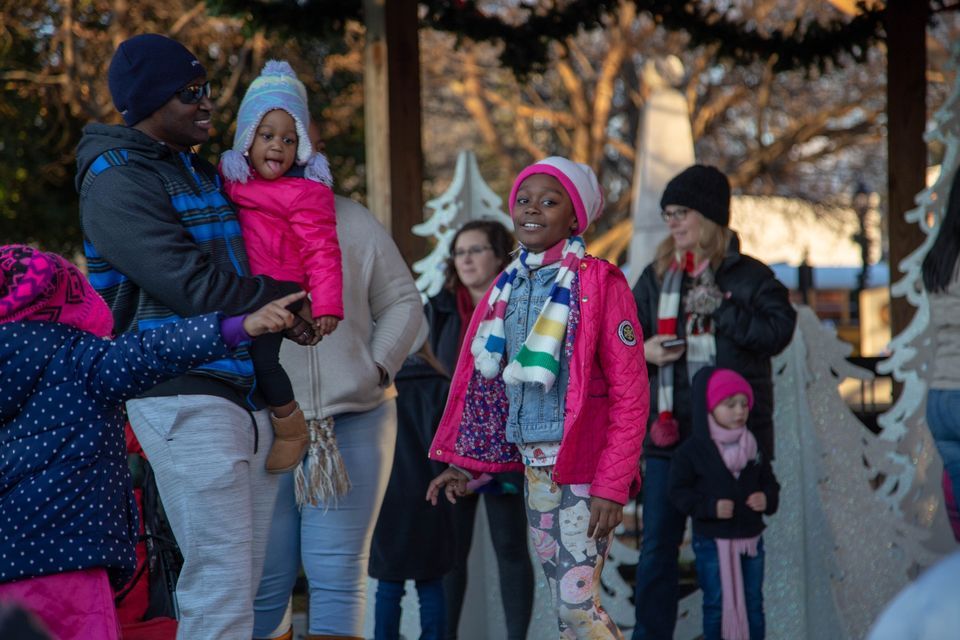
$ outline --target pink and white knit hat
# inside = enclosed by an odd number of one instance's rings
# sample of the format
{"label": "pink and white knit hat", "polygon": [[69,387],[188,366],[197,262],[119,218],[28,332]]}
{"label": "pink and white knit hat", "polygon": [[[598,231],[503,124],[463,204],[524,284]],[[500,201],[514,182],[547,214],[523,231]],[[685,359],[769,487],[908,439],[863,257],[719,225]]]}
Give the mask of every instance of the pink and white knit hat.
{"label": "pink and white knit hat", "polygon": [[37,320],[63,323],[106,338],[112,334],[114,323],[110,309],[77,268],[59,255],[41,251],[25,245],[0,245],[0,324],[17,321]]}
{"label": "pink and white knit hat", "polygon": [[509,205],[511,216],[513,216],[516,196],[522,182],[529,176],[535,174],[544,174],[552,176],[558,180],[571,198],[578,222],[577,234],[583,233],[591,223],[601,215],[604,201],[602,191],[595,173],[588,165],[574,162],[566,158],[553,156],[539,161],[523,169],[517,177],[510,192]]}

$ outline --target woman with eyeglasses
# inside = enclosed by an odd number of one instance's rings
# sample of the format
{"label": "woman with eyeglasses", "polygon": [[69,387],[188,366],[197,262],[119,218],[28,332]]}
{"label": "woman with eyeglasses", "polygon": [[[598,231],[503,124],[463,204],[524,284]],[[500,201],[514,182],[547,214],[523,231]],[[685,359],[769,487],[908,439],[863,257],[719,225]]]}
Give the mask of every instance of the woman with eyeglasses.
{"label": "woman with eyeglasses", "polygon": [[[444,580],[447,611],[445,636],[449,640],[457,638],[460,617],[467,581],[467,566],[478,503],[482,494],[498,566],[501,594],[509,640],[525,639],[533,603],[533,572],[527,548],[526,512],[522,492],[523,478],[521,473],[496,474],[490,482],[478,488],[479,492],[458,501],[453,507],[456,544],[454,567]],[[452,238],[444,288],[427,302],[425,310],[430,327],[430,346],[447,371],[454,372],[465,334],[475,307],[498,275],[509,262],[515,241],[503,224],[490,220],[476,220],[464,224]]]}
{"label": "woman with eyeglasses", "polygon": [[644,349],[651,386],[650,424],[644,444],[643,533],[635,596],[637,622],[632,640],[672,639],[678,607],[678,550],[684,535],[686,517],[669,501],[668,492],[672,452],[691,434],[691,379],[701,368],[711,366],[733,369],[749,381],[755,395],[747,426],[756,437],[762,455],[773,458],[773,385],[770,359],[790,343],[797,315],[789,300],[787,291],[766,265],[740,252],[739,238],[730,228],[730,188],[727,176],[713,166],[693,165],[674,177],[667,185],[661,199],[662,216],[671,234],[659,245],[653,262],[647,266],[633,290],[645,341]]}

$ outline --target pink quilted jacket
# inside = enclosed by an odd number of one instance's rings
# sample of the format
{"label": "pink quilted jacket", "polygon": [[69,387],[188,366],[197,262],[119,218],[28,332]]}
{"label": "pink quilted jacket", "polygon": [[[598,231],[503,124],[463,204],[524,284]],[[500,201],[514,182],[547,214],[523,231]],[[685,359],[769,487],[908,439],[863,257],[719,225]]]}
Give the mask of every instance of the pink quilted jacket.
{"label": "pink quilted jacket", "polygon": [[224,189],[231,201],[237,205],[242,234],[253,273],[268,275],[274,278],[298,283],[310,294],[312,315],[316,317],[328,315],[343,319],[341,251],[337,240],[334,195],[329,187],[309,179],[298,177],[284,177],[274,180],[264,180],[255,173],[245,184],[224,179]]}
{"label": "pink quilted jacket", "polygon": [[[588,255],[580,264],[580,317],[569,367],[570,376],[565,403],[564,433],[552,477],[559,484],[591,484],[591,495],[625,504],[640,488],[639,460],[649,412],[649,392],[641,332],[634,299],[624,277],[617,267]],[[466,391],[474,372],[474,360],[469,348],[482,315],[476,312],[470,323],[458,361],[444,414],[429,453],[430,457],[476,472],[520,471],[524,468],[520,461],[500,462],[484,461],[458,454],[458,442],[465,427],[463,419]],[[484,308],[489,292],[477,308]]]}

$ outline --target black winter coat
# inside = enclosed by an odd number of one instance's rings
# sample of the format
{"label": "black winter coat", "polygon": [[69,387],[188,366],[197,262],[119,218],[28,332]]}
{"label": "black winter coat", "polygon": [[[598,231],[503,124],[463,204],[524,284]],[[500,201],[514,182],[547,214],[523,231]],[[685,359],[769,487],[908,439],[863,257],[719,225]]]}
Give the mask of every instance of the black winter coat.
{"label": "black winter coat", "polygon": [[[706,409],[706,387],[714,368],[708,366],[697,373],[693,382],[693,433],[674,453],[670,466],[670,499],[682,513],[692,516],[693,533],[706,537],[728,539],[747,538],[759,535],[765,529],[762,514],[773,515],[778,507],[780,487],[773,473],[768,457],[761,452],[735,477],[727,468],[717,447],[710,437]],[[747,506],[746,499],[758,490],[766,494],[767,506],[763,514]],[[717,519],[717,502],[720,498],[734,501],[733,517],[729,519]]]}
{"label": "black winter coat", "polygon": [[[774,406],[771,358],[786,348],[792,338],[796,322],[796,312],[789,300],[788,290],[776,279],[772,271],[760,261],[740,253],[738,237],[734,236],[725,257],[715,272],[715,279],[720,289],[730,295],[714,314],[716,346],[716,366],[732,369],[747,379],[753,390],[755,402],[747,425],[757,438],[759,447],[771,460],[774,456],[773,411]],[[661,284],[651,263],[644,271],[633,290],[645,339],[656,335],[658,306]],[[690,389],[684,356],[674,363],[674,402],[673,413],[680,426],[680,444],[691,433],[691,408]],[[658,417],[658,367],[647,362],[651,390],[650,422]],[[674,448],[662,449],[651,443],[648,428],[643,454],[669,457]],[[685,276],[683,286],[684,293],[689,289],[690,281]],[[683,322],[678,322],[678,333],[683,338]]]}
{"label": "black winter coat", "polygon": [[427,453],[444,408],[449,389],[449,378],[436,370],[423,359],[415,355],[408,358],[396,376],[398,425],[396,449],[391,475],[373,537],[368,572],[374,578],[393,581],[414,580],[433,580],[441,577],[452,568],[454,560],[454,533],[451,505],[443,498],[435,507],[425,500],[428,483],[448,466],[428,459]]}
{"label": "black winter coat", "polygon": [[460,351],[459,338],[462,323],[458,313],[455,294],[444,288],[434,296],[430,298],[424,308],[425,313],[430,330],[430,343],[434,353],[450,374],[455,370]]}

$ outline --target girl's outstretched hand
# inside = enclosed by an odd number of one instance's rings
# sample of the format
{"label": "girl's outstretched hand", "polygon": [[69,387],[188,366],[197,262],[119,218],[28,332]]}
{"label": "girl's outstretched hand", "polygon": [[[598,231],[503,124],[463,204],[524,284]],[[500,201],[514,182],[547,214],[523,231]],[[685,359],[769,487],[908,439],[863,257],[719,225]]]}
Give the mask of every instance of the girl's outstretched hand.
{"label": "girl's outstretched hand", "polygon": [[623,505],[607,499],[592,496],[590,499],[590,520],[588,526],[587,533],[588,537],[595,539],[600,539],[606,537],[622,522]]}
{"label": "girl's outstretched hand", "polygon": [[436,505],[440,491],[443,490],[449,502],[456,504],[456,497],[463,497],[466,493],[466,485],[468,480],[467,476],[453,467],[449,467],[432,480],[428,487],[426,498],[432,505]]}
{"label": "girl's outstretched hand", "polygon": [[249,336],[254,337],[268,333],[276,333],[293,326],[296,316],[285,307],[301,299],[307,294],[303,290],[272,301],[245,317],[243,323],[243,328]]}

